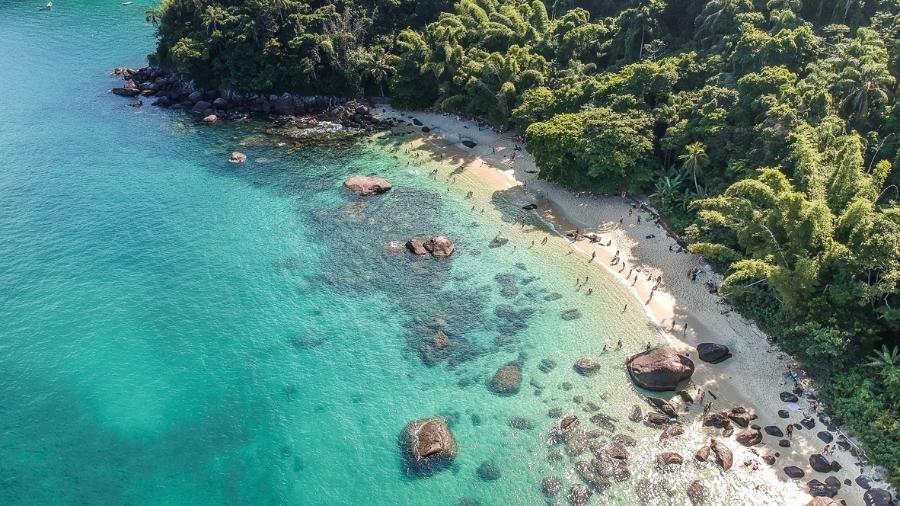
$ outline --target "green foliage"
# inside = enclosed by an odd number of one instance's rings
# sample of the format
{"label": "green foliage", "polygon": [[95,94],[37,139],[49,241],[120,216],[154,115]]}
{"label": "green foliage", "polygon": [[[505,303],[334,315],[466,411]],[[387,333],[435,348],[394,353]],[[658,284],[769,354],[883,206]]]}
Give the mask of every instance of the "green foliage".
{"label": "green foliage", "polygon": [[[473,115],[527,132],[527,147],[541,168],[540,176],[575,188],[644,191],[674,226],[683,227],[692,251],[703,255],[727,276],[720,291],[740,310],[767,328],[784,348],[809,365],[825,387],[823,395],[854,429],[871,456],[889,466],[896,484],[900,478],[900,439],[897,368],[894,356],[900,332],[900,112],[897,96],[900,73],[900,2],[706,0],[685,2],[666,0],[206,0],[164,0],[160,8],[146,11],[146,21],[156,27],[159,44],[150,61],[171,68],[201,86],[238,91],[346,95],[390,95],[394,104],[405,107],[431,107]],[[878,367],[865,367],[877,350]]]}

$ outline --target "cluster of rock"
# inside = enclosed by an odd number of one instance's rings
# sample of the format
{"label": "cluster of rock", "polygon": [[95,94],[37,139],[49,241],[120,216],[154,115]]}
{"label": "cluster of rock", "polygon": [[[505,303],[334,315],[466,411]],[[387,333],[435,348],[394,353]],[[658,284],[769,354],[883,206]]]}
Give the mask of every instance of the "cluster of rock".
{"label": "cluster of rock", "polygon": [[431,474],[448,466],[453,460],[457,453],[457,444],[446,420],[440,416],[410,421],[405,428],[402,443],[404,448],[409,470],[412,474]]}
{"label": "cluster of rock", "polygon": [[406,242],[406,248],[417,256],[423,256],[430,255],[436,258],[446,258],[452,255],[455,250],[455,246],[449,238],[443,235],[438,235],[430,239],[426,239],[419,237],[415,237]]}
{"label": "cluster of rock", "polygon": [[361,196],[369,196],[384,193],[392,189],[392,185],[389,181],[377,177],[356,175],[349,178],[344,182],[343,186],[354,193]]}
{"label": "cluster of rock", "polygon": [[111,89],[113,94],[130,97],[156,97],[152,105],[183,109],[202,116],[204,122],[211,123],[223,118],[240,118],[250,114],[285,116],[315,116],[320,119],[339,123],[345,127],[370,130],[388,128],[394,123],[375,118],[369,106],[344,98],[320,96],[302,96],[285,93],[278,95],[252,93],[248,94],[238,94],[226,91],[196,89],[173,73],[159,68],[149,67],[134,69],[118,67],[113,72],[124,79],[123,86]]}

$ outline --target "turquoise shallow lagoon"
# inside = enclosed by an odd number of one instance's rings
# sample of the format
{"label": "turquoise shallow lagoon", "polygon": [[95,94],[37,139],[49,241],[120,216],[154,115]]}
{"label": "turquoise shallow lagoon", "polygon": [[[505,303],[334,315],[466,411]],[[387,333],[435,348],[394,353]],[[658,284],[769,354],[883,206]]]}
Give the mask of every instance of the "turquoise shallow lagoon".
{"label": "turquoise shallow lagoon", "polygon": [[[0,0],[0,451],[0,504],[422,504],[542,504],[541,478],[555,475],[565,488],[578,480],[564,448],[546,446],[553,408],[587,418],[599,410],[615,418],[618,429],[641,440],[634,452],[650,462],[658,432],[627,421],[627,413],[638,400],[621,366],[625,354],[660,338],[639,311],[620,312],[627,292],[554,241],[545,248],[528,248],[548,235],[536,220],[524,229],[511,223],[524,200],[515,190],[491,195],[483,214],[465,196],[467,188],[427,177],[437,162],[409,155],[391,139],[365,139],[322,147],[298,146],[265,134],[266,125],[250,123],[204,126],[188,115],[147,106],[137,110],[107,92],[117,82],[108,72],[114,65],[140,66],[155,42],[142,14],[151,2],[59,1],[52,12],[37,12],[35,2]],[[408,420],[433,415],[448,417],[461,449],[451,469],[419,479],[406,472],[397,439]],[[384,250],[386,242],[440,231],[454,238],[459,249],[450,261],[423,260]],[[395,182],[395,192],[363,202],[340,189],[344,178],[358,172],[379,174]],[[485,386],[496,369],[511,360],[523,364],[522,390],[513,397],[497,397]],[[420,346],[440,329],[451,338],[451,357],[431,366],[422,362]],[[635,483],[650,467],[634,464],[632,481],[614,486],[595,503],[636,504]],[[573,360],[592,355],[604,364],[601,373],[586,379],[571,371]],[[684,504],[684,487],[696,474],[674,479],[670,494],[657,495],[652,503]],[[497,481],[479,480],[475,468],[491,460],[501,472]],[[575,290],[575,277],[598,277],[592,296]],[[229,165],[226,155],[235,148],[249,154],[249,163]],[[626,349],[601,355],[599,347],[622,338]],[[502,249],[487,248],[499,230],[511,239]],[[538,369],[542,358],[559,364],[548,373]],[[577,309],[582,318],[567,322],[560,314]]]}

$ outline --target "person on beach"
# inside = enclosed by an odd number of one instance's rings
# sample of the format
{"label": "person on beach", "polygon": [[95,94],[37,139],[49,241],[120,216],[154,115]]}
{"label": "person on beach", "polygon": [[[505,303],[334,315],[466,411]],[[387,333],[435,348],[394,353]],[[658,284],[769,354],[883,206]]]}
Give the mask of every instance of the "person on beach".
{"label": "person on beach", "polygon": [[788,424],[786,428],[786,432],[787,438],[791,439],[794,431],[794,425],[792,424]]}
{"label": "person on beach", "polygon": [[686,334],[688,326],[686,322],[685,322],[683,330],[683,337],[686,337]]}
{"label": "person on beach", "polygon": [[592,255],[589,263],[594,261],[596,256],[596,251],[595,251],[591,253],[593,254]]}
{"label": "person on beach", "polygon": [[646,344],[646,350],[648,353],[651,349],[651,344],[652,343],[648,342]]}
{"label": "person on beach", "polygon": [[621,226],[623,223],[624,218],[620,216],[619,222]]}
{"label": "person on beach", "polygon": [[548,239],[548,237],[544,237],[541,243],[541,245],[545,245],[547,243]]}
{"label": "person on beach", "polygon": [[623,314],[626,310],[627,311],[628,306],[627,302],[624,306],[623,310]]}
{"label": "person on beach", "polygon": [[641,224],[642,219],[640,215],[638,215],[637,218],[637,223],[638,225]]}
{"label": "person on beach", "polygon": [[615,350],[621,350],[622,346],[622,342],[620,338],[617,342]]}
{"label": "person on beach", "polygon": [[580,278],[576,278],[576,286],[579,286],[580,284]]}
{"label": "person on beach", "polygon": [[605,344],[604,344],[602,349],[602,353],[604,353],[608,352],[608,346]]}
{"label": "person on beach", "polygon": [[587,292],[587,295],[592,295],[593,288],[589,288]]}
{"label": "person on beach", "polygon": [[531,242],[531,246],[529,247],[533,248],[535,246],[535,242],[533,239]]}

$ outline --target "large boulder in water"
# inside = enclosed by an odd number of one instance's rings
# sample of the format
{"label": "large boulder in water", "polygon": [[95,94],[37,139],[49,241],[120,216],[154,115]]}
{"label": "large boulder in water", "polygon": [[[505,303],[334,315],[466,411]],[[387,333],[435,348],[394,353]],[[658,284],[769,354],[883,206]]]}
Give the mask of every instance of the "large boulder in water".
{"label": "large boulder in water", "polygon": [[344,187],[361,196],[367,196],[384,193],[390,190],[392,187],[391,183],[384,179],[375,177],[355,175],[351,177],[344,182]]}
{"label": "large boulder in water", "polygon": [[890,506],[893,502],[892,494],[887,490],[879,488],[872,488],[864,492],[863,499],[866,506]]}
{"label": "large boulder in water", "polygon": [[732,356],[728,347],[724,345],[713,343],[699,343],[696,348],[700,359],[706,362],[716,364],[728,359]]}
{"label": "large boulder in water", "polygon": [[593,374],[600,368],[600,364],[593,360],[589,358],[580,358],[574,363],[574,367],[575,371],[584,376],[588,376]]}
{"label": "large boulder in water", "polygon": [[673,348],[663,347],[640,353],[630,358],[627,362],[627,369],[633,381],[639,386],[648,390],[659,391],[676,390],[679,383],[690,378],[694,371],[694,364],[690,359],[678,353]]}
{"label": "large boulder in water", "polygon": [[450,256],[454,252],[455,247],[452,241],[447,237],[443,235],[439,235],[423,243],[425,249],[433,256],[439,258],[445,258]]}
{"label": "large boulder in water", "polygon": [[519,391],[522,377],[520,368],[517,363],[511,362],[501,367],[497,370],[490,383],[490,388],[495,394],[506,396],[515,394]]}
{"label": "large boulder in water", "polygon": [[440,417],[432,417],[424,419],[414,420],[406,426],[404,434],[404,442],[406,449],[406,455],[412,471],[425,474],[439,470],[445,467],[455,458],[457,451],[457,444],[445,419]]}

